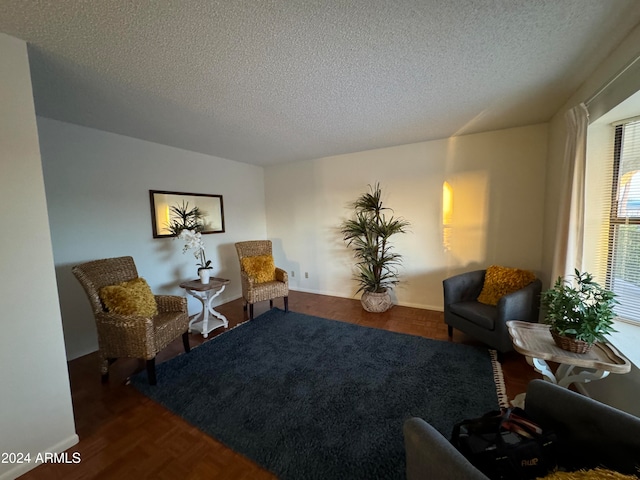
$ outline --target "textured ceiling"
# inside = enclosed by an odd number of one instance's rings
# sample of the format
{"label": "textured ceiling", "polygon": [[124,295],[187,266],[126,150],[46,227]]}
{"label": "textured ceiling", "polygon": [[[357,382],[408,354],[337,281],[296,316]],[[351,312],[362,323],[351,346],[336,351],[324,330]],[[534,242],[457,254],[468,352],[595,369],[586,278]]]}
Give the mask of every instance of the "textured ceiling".
{"label": "textured ceiling", "polygon": [[48,0],[0,0],[0,31],[28,41],[36,110],[39,115],[225,158],[263,165],[332,155],[547,121],[640,20],[639,0],[197,0]]}

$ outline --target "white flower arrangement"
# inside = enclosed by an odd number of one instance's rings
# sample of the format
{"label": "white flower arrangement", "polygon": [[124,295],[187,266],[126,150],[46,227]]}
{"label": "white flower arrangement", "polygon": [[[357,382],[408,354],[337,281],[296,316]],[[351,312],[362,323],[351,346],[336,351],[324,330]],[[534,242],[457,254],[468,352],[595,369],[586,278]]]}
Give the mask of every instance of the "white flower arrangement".
{"label": "white flower arrangement", "polygon": [[201,233],[194,230],[184,229],[180,232],[178,237],[186,242],[183,248],[183,254],[187,252],[187,250],[193,249],[195,258],[200,262],[196,264],[199,266],[198,271],[202,269],[211,269],[211,260],[206,259],[204,244],[201,237]]}

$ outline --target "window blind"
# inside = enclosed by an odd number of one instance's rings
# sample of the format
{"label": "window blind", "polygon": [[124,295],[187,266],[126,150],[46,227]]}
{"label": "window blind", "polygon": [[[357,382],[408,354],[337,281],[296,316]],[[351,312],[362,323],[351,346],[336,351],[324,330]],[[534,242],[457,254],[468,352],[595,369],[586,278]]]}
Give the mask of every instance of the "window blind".
{"label": "window blind", "polygon": [[617,315],[626,320],[640,324],[640,120],[635,120],[615,126],[612,163],[612,181],[610,187],[611,196],[607,247],[606,284],[609,289],[616,293],[619,304],[616,308]]}

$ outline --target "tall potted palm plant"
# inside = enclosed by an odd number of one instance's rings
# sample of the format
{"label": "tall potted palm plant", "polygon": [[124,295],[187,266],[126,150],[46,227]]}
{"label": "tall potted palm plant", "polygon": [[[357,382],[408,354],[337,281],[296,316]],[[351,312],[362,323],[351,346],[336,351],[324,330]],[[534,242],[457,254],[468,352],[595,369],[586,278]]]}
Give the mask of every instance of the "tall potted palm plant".
{"label": "tall potted palm plant", "polygon": [[346,243],[352,250],[357,261],[355,266],[356,270],[354,277],[359,284],[359,288],[356,293],[363,292],[361,300],[364,309],[370,312],[384,312],[392,306],[389,290],[399,282],[397,268],[401,263],[401,255],[393,252],[390,239],[394,234],[405,233],[410,223],[404,219],[386,215],[391,209],[383,206],[381,189],[378,182],[374,186],[369,185],[369,191],[361,195],[352,205],[354,212],[353,217],[341,224],[341,232]]}

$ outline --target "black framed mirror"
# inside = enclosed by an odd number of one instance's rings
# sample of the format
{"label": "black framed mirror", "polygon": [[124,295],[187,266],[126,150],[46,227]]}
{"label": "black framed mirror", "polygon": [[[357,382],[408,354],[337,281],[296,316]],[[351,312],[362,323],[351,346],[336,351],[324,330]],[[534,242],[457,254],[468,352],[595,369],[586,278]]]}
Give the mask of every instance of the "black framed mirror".
{"label": "black framed mirror", "polygon": [[150,190],[150,198],[153,238],[175,237],[181,228],[195,229],[202,234],[225,233],[223,201],[222,195],[177,192]]}

